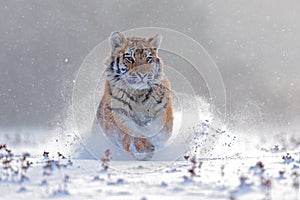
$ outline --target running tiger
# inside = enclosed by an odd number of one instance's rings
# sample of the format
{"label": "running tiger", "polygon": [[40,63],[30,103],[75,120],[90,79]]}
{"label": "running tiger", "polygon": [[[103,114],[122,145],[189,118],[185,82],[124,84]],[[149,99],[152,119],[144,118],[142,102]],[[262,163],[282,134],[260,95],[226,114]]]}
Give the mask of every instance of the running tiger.
{"label": "running tiger", "polygon": [[151,158],[154,152],[162,148],[170,137],[172,133],[173,123],[173,115],[170,85],[168,80],[163,71],[163,62],[158,56],[158,51],[162,38],[159,34],[151,38],[131,37],[127,37],[121,32],[113,32],[110,37],[111,53],[104,63],[108,66],[106,69],[106,77],[104,93],[97,111],[97,117],[102,129],[106,135],[116,146],[132,155],[135,159],[142,160],[147,160]]}

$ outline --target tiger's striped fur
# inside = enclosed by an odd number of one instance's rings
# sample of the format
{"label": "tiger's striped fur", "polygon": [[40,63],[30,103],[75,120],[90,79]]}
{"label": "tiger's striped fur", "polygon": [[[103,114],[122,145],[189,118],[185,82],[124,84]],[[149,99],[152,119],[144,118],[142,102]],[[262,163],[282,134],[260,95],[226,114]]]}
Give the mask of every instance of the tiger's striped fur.
{"label": "tiger's striped fur", "polygon": [[161,40],[161,35],[156,35],[150,39],[135,37],[126,37],[122,32],[113,32],[110,38],[112,52],[105,62],[107,66],[105,87],[103,96],[97,111],[97,117],[104,132],[111,141],[121,149],[126,151],[138,160],[145,160],[150,159],[154,152],[162,148],[170,137],[172,132],[173,122],[173,116],[171,94],[169,81],[163,72],[163,64],[157,53]]}

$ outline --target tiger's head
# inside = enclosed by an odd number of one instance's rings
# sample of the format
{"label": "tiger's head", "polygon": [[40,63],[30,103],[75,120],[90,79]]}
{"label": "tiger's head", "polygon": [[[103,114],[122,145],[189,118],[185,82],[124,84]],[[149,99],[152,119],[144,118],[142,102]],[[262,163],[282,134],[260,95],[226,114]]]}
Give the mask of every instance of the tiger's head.
{"label": "tiger's head", "polygon": [[119,88],[128,89],[140,90],[149,89],[153,86],[159,84],[161,81],[163,76],[162,67],[162,62],[158,56],[158,49],[161,43],[162,37],[158,34],[153,37],[149,38],[131,37],[127,37],[121,32],[113,32],[110,37],[111,52],[110,57],[105,61],[108,66],[106,71],[108,80],[112,86]]}

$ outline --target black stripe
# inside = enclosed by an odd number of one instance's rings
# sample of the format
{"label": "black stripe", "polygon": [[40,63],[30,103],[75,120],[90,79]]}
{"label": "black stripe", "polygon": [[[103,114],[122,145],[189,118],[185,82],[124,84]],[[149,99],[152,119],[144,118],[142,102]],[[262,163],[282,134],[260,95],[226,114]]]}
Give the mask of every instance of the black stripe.
{"label": "black stripe", "polygon": [[116,100],[121,102],[126,105],[128,105],[129,109],[132,110],[132,108],[130,104],[122,99],[115,96],[111,94],[111,97]]}
{"label": "black stripe", "polygon": [[162,93],[160,98],[158,102],[161,103],[163,98],[164,98],[166,91],[166,87],[164,85],[160,85],[162,90]]}
{"label": "black stripe", "polygon": [[160,59],[158,58],[156,58],[156,63],[159,64],[160,64]]}
{"label": "black stripe", "polygon": [[124,109],[122,108],[115,108],[108,106],[107,108],[112,111],[118,111],[127,116],[128,117],[130,117],[129,113]]}
{"label": "black stripe", "polygon": [[112,61],[110,65],[110,69],[113,70],[114,65],[114,61]]}
{"label": "black stripe", "polygon": [[150,89],[147,94],[146,94],[144,99],[142,100],[142,104],[143,103],[148,100],[153,91],[153,90],[151,87]]}
{"label": "black stripe", "polygon": [[169,103],[165,103],[163,107],[162,107],[156,111],[154,116],[156,116],[161,110],[166,108],[168,104]]}
{"label": "black stripe", "polygon": [[158,86],[161,86],[163,90],[161,94],[157,94],[161,97],[158,99],[157,99],[152,95],[153,98],[156,102],[158,104],[162,103],[162,101],[165,95],[165,89],[164,91],[165,87],[161,85]]}
{"label": "black stripe", "polygon": [[127,93],[125,89],[118,89],[122,92],[125,93],[127,97],[131,100],[135,102],[138,102],[133,98],[135,97],[133,97],[128,93]]}
{"label": "black stripe", "polygon": [[118,56],[117,59],[117,71],[116,71],[119,76],[121,73],[120,67],[119,66],[120,62],[120,58]]}
{"label": "black stripe", "polygon": [[164,98],[165,92],[164,90],[163,93],[162,93],[160,98],[157,102],[158,104],[162,103],[162,99]]}

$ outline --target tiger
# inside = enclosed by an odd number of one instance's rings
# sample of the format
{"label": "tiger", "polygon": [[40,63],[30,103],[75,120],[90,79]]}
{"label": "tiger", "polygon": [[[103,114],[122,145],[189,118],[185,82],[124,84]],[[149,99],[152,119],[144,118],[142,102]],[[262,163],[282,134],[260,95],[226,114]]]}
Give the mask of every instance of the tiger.
{"label": "tiger", "polygon": [[105,72],[105,77],[104,90],[102,98],[97,109],[97,120],[102,130],[109,140],[120,149],[128,153],[136,160],[147,160],[151,159],[155,151],[161,150],[166,144],[172,134],[173,126],[173,112],[170,83],[163,70],[164,66],[163,62],[158,56],[158,51],[163,37],[159,34],[149,38],[135,37],[126,37],[124,33],[120,32],[113,32],[110,36],[109,40],[111,51],[109,57],[105,59],[104,63],[106,67]]}

